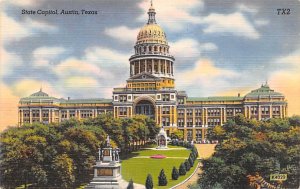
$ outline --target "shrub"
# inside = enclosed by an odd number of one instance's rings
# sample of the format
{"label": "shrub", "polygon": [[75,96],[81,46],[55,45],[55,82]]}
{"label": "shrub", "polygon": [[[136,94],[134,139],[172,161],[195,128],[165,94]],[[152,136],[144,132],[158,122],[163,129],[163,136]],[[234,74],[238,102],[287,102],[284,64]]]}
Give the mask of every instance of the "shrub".
{"label": "shrub", "polygon": [[189,161],[187,160],[186,159],[184,163],[185,165],[186,171],[189,171],[191,167]]}
{"label": "shrub", "polygon": [[133,180],[131,178],[127,187],[127,189],[134,189],[133,182]]}
{"label": "shrub", "polygon": [[179,173],[176,167],[174,165],[172,172],[172,180],[177,180],[179,176]]}
{"label": "shrub", "polygon": [[167,182],[167,178],[164,172],[164,170],[163,168],[160,172],[160,174],[158,178],[159,186],[166,186],[168,181]]}
{"label": "shrub", "polygon": [[153,189],[153,180],[151,174],[148,174],[147,176],[145,185],[146,189]]}
{"label": "shrub", "polygon": [[179,175],[186,175],[186,168],[184,164],[185,163],[181,163],[180,167],[179,168]]}

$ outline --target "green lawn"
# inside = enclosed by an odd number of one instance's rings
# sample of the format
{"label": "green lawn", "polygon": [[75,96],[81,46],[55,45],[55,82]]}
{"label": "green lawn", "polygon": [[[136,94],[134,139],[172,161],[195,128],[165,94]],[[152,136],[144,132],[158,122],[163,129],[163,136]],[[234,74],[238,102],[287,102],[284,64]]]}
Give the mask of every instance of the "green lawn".
{"label": "green lawn", "polygon": [[[143,184],[144,186],[146,179],[148,172],[153,176],[154,187],[158,189],[169,188],[181,182],[189,176],[193,172],[196,167],[197,161],[194,166],[185,176],[180,176],[178,180],[172,180],[171,175],[172,169],[175,165],[179,170],[179,165],[187,159],[190,153],[190,150],[142,150],[134,153],[134,158],[130,158],[122,161],[122,177],[128,181],[132,178],[135,183]],[[163,187],[158,185],[158,176],[162,168],[164,169],[168,180],[168,185]],[[184,157],[182,158],[167,158],[163,159],[141,158],[135,158],[141,156],[150,156],[156,154],[160,154],[164,155],[168,157]]]}

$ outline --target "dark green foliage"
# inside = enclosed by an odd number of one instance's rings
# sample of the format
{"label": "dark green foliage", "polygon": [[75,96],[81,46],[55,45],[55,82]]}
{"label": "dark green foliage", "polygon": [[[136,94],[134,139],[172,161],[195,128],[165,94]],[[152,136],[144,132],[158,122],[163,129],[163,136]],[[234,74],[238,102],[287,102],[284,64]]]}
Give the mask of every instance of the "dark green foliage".
{"label": "dark green foliage", "polygon": [[153,189],[153,181],[152,176],[153,175],[149,174],[147,176],[145,185],[146,189]]}
{"label": "dark green foliage", "polygon": [[[109,115],[101,115],[96,118],[82,120],[80,121],[73,119],[68,120],[58,124],[49,124],[47,125],[38,123],[28,124],[18,128],[12,127],[4,131],[0,135],[0,141],[1,145],[0,152],[0,186],[4,188],[14,188],[23,185],[31,185],[38,188],[56,187],[61,188],[74,188],[82,184],[90,181],[92,177],[91,172],[96,159],[99,147],[104,145],[105,137],[109,134],[113,145],[120,147],[122,152],[126,152],[126,150],[135,148],[144,141],[151,137],[150,130],[156,134],[158,130],[154,122],[145,116],[138,116],[127,119],[116,119]],[[135,140],[135,145],[132,144]]]}
{"label": "dark green foliage", "polygon": [[179,168],[179,175],[186,175],[186,168],[184,163],[181,163],[180,167]]}
{"label": "dark green foliage", "polygon": [[176,167],[174,165],[172,172],[172,178],[173,180],[177,180],[179,176],[179,173]]}
{"label": "dark green foliage", "polygon": [[187,172],[190,170],[191,166],[188,160],[185,160],[184,164]]}
{"label": "dark green foliage", "polygon": [[194,163],[193,159],[190,157],[189,156],[188,161],[191,167],[193,167]]}
{"label": "dark green foliage", "polygon": [[164,172],[164,170],[163,168],[160,172],[159,176],[158,177],[158,185],[161,186],[166,186],[168,182],[167,179],[167,178]]}
{"label": "dark green foliage", "polygon": [[223,126],[214,127],[212,131],[208,134],[208,138],[214,139],[218,139],[219,143],[214,154],[211,158],[202,161],[203,167],[203,172],[199,179],[200,188],[212,188],[217,185],[223,188],[242,188],[248,185],[247,175],[253,175],[257,172],[261,176],[269,183],[270,174],[277,173],[288,174],[288,180],[283,182],[283,188],[299,188],[300,174],[299,159],[300,161],[300,128],[299,115],[288,119],[272,119],[265,121],[248,120],[239,114],[233,120],[229,121]]}
{"label": "dark green foliage", "polygon": [[133,180],[131,178],[128,184],[127,189],[134,189]]}

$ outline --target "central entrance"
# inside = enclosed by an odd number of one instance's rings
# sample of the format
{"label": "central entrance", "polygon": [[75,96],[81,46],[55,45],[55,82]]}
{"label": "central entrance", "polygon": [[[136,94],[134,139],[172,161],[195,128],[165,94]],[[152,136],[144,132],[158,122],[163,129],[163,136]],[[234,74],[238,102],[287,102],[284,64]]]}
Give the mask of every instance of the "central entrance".
{"label": "central entrance", "polygon": [[135,114],[140,114],[148,116],[150,118],[154,119],[155,117],[155,110],[154,106],[151,101],[147,100],[140,100],[135,106]]}

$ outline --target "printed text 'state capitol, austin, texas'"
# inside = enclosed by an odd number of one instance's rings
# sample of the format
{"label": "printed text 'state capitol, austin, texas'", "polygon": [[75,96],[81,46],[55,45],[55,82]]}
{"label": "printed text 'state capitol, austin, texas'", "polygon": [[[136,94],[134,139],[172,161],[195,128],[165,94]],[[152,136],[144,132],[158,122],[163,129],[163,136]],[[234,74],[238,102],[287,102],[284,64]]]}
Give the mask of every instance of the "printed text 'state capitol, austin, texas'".
{"label": "printed text 'state capitol, austin, texas'", "polygon": [[252,91],[244,96],[200,97],[188,97],[185,91],[179,91],[175,89],[174,69],[175,59],[169,52],[169,47],[165,33],[155,20],[155,10],[151,4],[148,12],[149,18],[147,23],[139,32],[137,38],[136,45],[134,46],[135,54],[131,56],[129,60],[130,66],[130,77],[128,78],[126,87],[122,88],[114,88],[112,99],[60,99],[50,96],[41,90],[27,97],[20,99],[18,111],[18,124],[40,122],[47,123],[60,122],[73,117],[78,119],[82,119],[99,115],[105,113],[112,113],[114,117],[122,118],[131,117],[137,114],[143,114],[155,119],[156,123],[163,127],[166,131],[168,135],[178,129],[184,131],[184,139],[187,140],[201,141],[205,140],[205,136],[208,128],[223,124],[237,114],[242,113],[245,117],[260,120],[275,117],[283,118],[287,116],[287,103],[283,94],[273,91],[266,83],[257,89]]}

